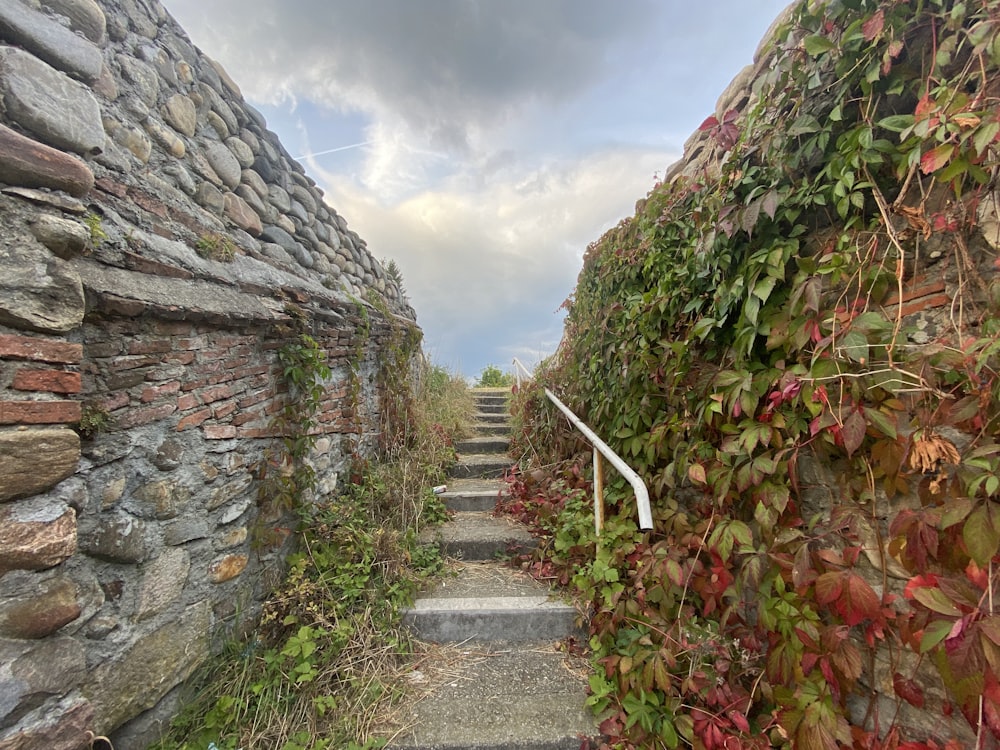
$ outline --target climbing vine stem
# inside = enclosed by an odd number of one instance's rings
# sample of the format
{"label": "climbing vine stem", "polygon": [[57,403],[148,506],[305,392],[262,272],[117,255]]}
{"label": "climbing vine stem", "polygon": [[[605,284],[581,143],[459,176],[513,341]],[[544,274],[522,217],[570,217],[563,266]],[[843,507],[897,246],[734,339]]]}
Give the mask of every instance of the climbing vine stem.
{"label": "climbing vine stem", "polygon": [[[807,748],[875,747],[941,750],[945,725],[961,746],[1000,737],[1000,618],[991,610],[1000,533],[1000,322],[995,200],[1000,132],[1000,18],[995,1],[798,2],[775,33],[746,106],[710,116],[700,128],[699,156],[646,196],[635,213],[588,247],[575,293],[567,302],[566,334],[558,355],[517,398],[525,444],[545,460],[544,479],[530,471],[515,480],[512,507],[552,539],[535,568],[575,584],[592,608],[593,697],[604,731],[626,747]],[[645,478],[654,500],[654,531],[640,535],[631,516],[624,481],[607,488],[609,515],[600,547],[582,520],[587,477],[575,458],[580,448],[539,405],[536,387],[552,387]],[[920,729],[913,716],[934,713],[966,719]],[[890,686],[891,714],[881,714],[872,685]]]}

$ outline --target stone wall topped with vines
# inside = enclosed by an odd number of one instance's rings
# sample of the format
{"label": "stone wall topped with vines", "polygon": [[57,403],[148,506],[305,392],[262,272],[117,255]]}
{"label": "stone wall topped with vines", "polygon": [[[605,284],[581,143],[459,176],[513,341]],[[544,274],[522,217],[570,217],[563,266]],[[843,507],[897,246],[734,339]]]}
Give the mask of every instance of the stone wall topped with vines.
{"label": "stone wall topped with vines", "polygon": [[[986,0],[844,0],[794,3],[776,22],[756,56],[687,145],[685,156],[639,203],[635,214],[592,244],[570,300],[563,346],[540,376],[644,476],[653,494],[655,529],[638,533],[628,486],[615,479],[607,528],[599,545],[585,521],[572,470],[543,493],[529,474],[521,488],[540,508],[556,494],[562,514],[546,521],[555,558],[593,602],[592,639],[598,670],[590,685],[607,734],[638,747],[930,748],[995,746],[1000,734],[1000,615],[996,610],[1000,532],[1000,223],[996,182],[1000,132],[1000,8]],[[557,467],[579,449],[534,393],[521,393],[524,450]]]}

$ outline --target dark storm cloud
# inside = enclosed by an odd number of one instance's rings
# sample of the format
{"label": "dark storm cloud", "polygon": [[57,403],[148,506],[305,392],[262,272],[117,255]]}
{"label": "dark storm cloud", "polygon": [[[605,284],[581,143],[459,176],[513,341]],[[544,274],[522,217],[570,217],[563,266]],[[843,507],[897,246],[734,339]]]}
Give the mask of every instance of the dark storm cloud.
{"label": "dark storm cloud", "polygon": [[466,124],[489,124],[508,116],[520,104],[536,100],[555,102],[569,98],[588,88],[614,50],[645,34],[656,4],[651,0],[608,2],[604,0],[505,0],[496,3],[471,0],[425,0],[416,3],[393,0],[214,0],[210,3],[176,0],[167,4],[182,18],[197,24],[213,54],[222,57],[249,97],[270,98],[282,88],[295,97],[303,91],[295,82],[308,82],[311,96],[324,98],[331,107],[349,108],[365,106],[398,112],[413,129],[425,133],[433,146],[461,150],[467,145]]}

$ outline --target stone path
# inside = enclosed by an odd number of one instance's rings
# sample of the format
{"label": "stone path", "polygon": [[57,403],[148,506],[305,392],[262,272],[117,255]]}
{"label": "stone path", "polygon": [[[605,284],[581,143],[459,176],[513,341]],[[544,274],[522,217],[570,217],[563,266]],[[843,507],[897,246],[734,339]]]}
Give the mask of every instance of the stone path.
{"label": "stone path", "polygon": [[443,497],[454,514],[453,520],[434,533],[455,574],[418,598],[405,618],[420,640],[429,642],[426,659],[418,663],[409,677],[419,697],[406,720],[411,727],[388,746],[395,750],[579,750],[582,738],[596,735],[596,725],[585,705],[588,668],[585,660],[562,653],[559,642],[571,635],[583,635],[577,626],[578,612],[529,577],[505,565],[500,559],[535,543],[528,531],[508,520],[490,515],[503,486],[500,478],[511,462],[506,454],[508,443],[507,390],[477,390],[477,436],[457,445],[461,459]]}

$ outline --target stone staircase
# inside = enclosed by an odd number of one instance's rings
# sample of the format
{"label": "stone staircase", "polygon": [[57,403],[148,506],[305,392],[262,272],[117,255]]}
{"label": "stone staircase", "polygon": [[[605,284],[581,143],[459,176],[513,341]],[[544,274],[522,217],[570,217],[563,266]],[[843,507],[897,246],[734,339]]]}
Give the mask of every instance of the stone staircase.
{"label": "stone staircase", "polygon": [[583,636],[576,624],[578,614],[572,606],[554,599],[543,586],[501,562],[504,557],[531,547],[534,540],[524,528],[490,514],[503,487],[500,478],[511,463],[507,455],[509,428],[506,390],[477,389],[476,436],[457,445],[460,458],[443,497],[454,519],[433,533],[456,573],[419,597],[405,619],[419,640],[429,643],[426,655],[410,675],[420,697],[402,720],[408,728],[389,743],[392,750],[580,750],[582,738],[597,736],[595,722],[585,707],[587,664],[557,648],[569,635]]}

